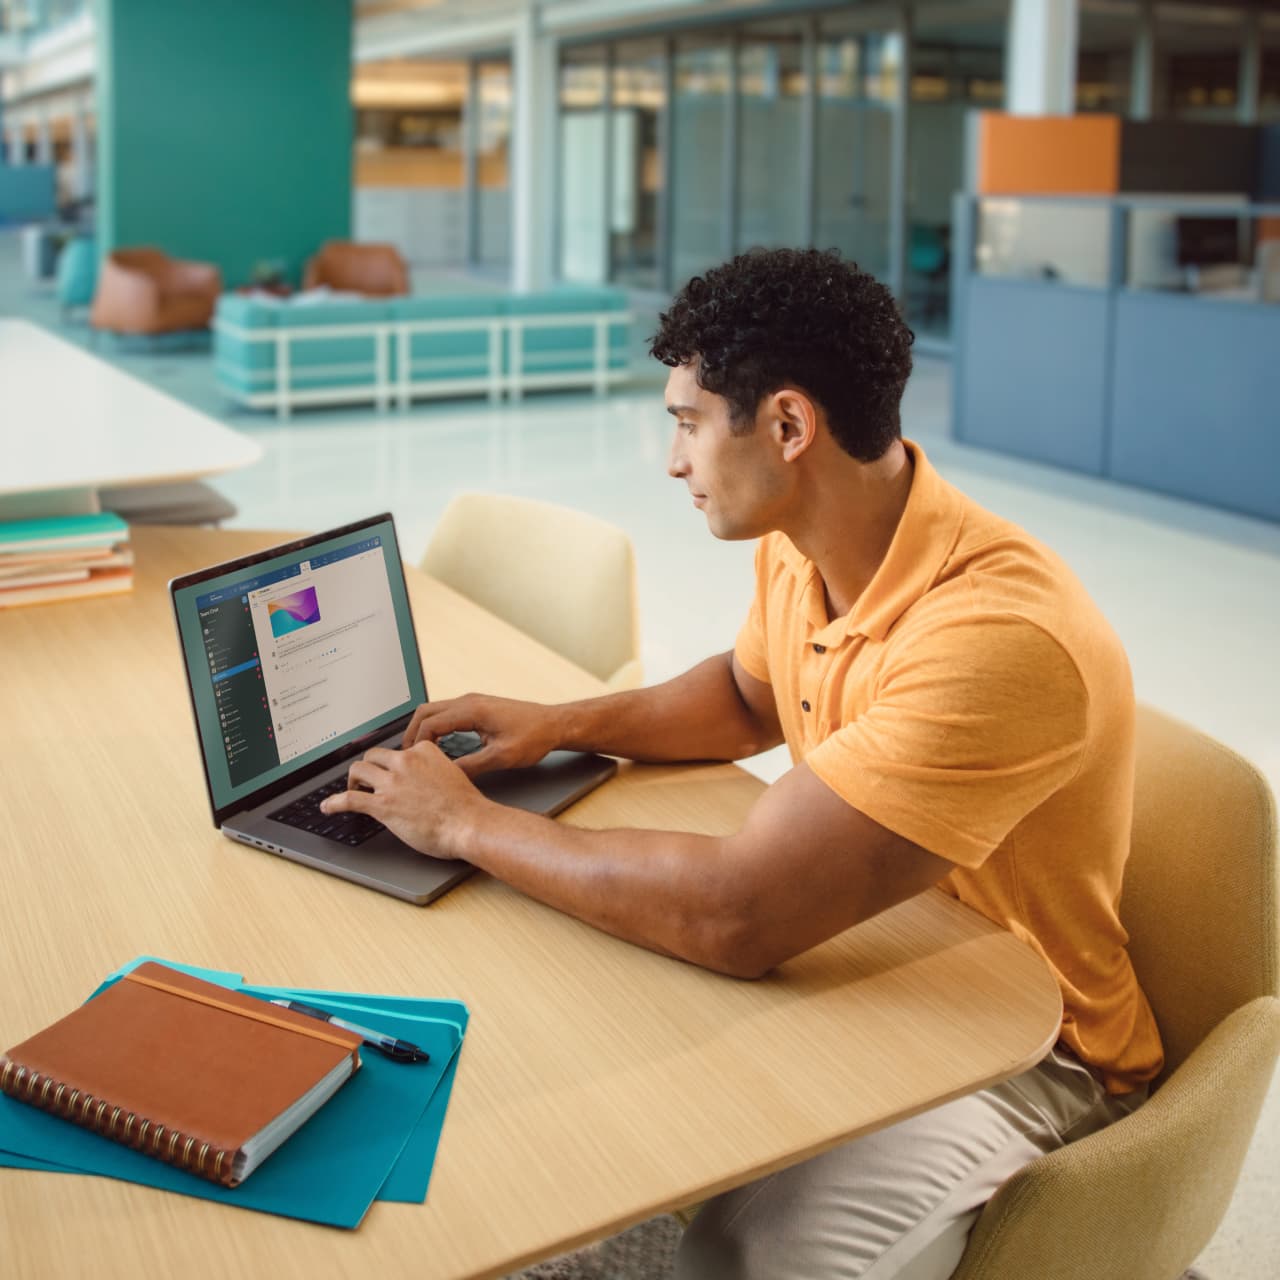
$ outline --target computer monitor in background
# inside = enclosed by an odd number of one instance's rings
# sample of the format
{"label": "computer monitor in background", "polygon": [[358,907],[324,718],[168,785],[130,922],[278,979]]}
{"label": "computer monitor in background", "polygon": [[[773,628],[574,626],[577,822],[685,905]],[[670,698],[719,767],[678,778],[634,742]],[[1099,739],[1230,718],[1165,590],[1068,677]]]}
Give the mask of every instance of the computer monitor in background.
{"label": "computer monitor in background", "polygon": [[1177,264],[1181,266],[1207,267],[1226,264],[1241,265],[1249,261],[1244,242],[1249,222],[1236,217],[1204,216],[1178,216],[1175,225]]}

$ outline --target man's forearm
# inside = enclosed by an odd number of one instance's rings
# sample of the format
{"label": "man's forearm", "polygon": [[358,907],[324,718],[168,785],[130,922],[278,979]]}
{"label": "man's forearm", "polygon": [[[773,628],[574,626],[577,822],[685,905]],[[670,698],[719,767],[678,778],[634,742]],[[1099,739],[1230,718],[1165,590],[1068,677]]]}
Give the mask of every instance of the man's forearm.
{"label": "man's forearm", "polygon": [[461,857],[526,894],[613,935],[655,951],[736,976],[755,976],[742,966],[745,903],[735,904],[724,888],[733,880],[724,874],[725,841],[691,833],[627,829],[596,831],[579,829],[483,800],[459,813],[446,838],[449,854]]}
{"label": "man's forearm", "polygon": [[732,670],[732,655],[727,653],[708,659],[677,678],[656,686],[562,705],[554,709],[559,717],[558,740],[564,749],[600,752],[646,762],[743,759],[775,744],[775,734],[759,723],[741,697]]}

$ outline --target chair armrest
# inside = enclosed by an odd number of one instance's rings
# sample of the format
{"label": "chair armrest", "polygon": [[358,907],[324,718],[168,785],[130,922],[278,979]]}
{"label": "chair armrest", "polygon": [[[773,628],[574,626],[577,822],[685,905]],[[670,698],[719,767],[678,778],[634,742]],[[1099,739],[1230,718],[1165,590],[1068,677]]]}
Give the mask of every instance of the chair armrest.
{"label": "chair armrest", "polygon": [[1241,1006],[1223,1020],[1140,1109],[1102,1131],[1031,1162],[1000,1188],[976,1223],[954,1280],[1095,1280],[1103,1276],[1123,1276],[1130,1280],[1170,1280],[1191,1264],[1216,1230],[1233,1192],[1280,1050],[1280,1001],[1266,995]]}

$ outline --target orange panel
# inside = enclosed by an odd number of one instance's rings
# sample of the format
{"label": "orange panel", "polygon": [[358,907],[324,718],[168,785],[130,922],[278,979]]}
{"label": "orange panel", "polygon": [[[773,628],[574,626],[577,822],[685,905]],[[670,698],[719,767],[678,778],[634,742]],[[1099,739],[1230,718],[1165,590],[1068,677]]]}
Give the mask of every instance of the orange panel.
{"label": "orange panel", "polygon": [[1119,190],[1121,118],[1107,115],[1028,117],[985,112],[980,117],[978,183],[979,194],[997,195],[1070,194],[1110,195]]}
{"label": "orange panel", "polygon": [[1258,241],[1280,241],[1280,217],[1264,217],[1259,219],[1258,236]]}

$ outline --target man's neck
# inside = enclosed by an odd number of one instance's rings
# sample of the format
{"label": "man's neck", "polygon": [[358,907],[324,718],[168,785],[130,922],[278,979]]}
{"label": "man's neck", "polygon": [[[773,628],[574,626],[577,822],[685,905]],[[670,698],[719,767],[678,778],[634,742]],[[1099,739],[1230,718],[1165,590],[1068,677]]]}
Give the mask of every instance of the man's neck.
{"label": "man's neck", "polygon": [[859,463],[832,444],[832,453],[814,468],[814,484],[807,495],[803,510],[783,530],[800,552],[814,563],[823,581],[828,618],[833,619],[848,614],[877,571],[886,556],[908,500],[915,466],[902,441],[896,441],[883,457],[870,464]]}

